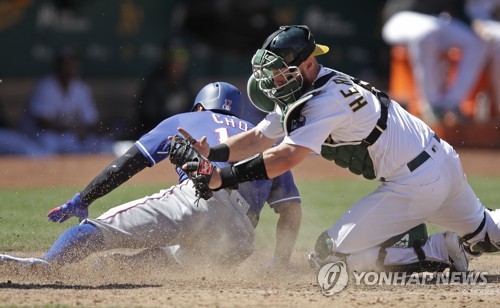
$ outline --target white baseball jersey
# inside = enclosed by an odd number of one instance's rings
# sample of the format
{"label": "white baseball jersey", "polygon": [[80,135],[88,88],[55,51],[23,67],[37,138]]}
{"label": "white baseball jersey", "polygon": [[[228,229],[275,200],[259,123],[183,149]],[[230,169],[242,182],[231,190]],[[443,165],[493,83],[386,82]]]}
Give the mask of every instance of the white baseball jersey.
{"label": "white baseball jersey", "polygon": [[[413,73],[420,90],[420,94],[424,103],[428,103],[435,107],[452,108],[459,105],[472,89],[485,62],[487,49],[485,44],[468,25],[457,19],[444,15],[440,17],[411,11],[402,11],[391,16],[383,26],[382,35],[386,43],[393,45],[402,45],[408,47],[411,60]],[[447,85],[447,65],[442,60],[445,53],[452,47],[459,48],[462,54],[457,69],[456,79],[451,85]]]}
{"label": "white baseball jersey", "polygon": [[[388,108],[387,128],[373,145],[367,147],[374,166],[376,177],[382,184],[376,191],[364,197],[355,204],[327,231],[334,240],[337,253],[353,254],[367,250],[424,222],[432,223],[462,236],[476,230],[483,218],[483,207],[467,182],[458,155],[448,143],[435,137],[434,132],[424,122],[407,112],[397,102],[392,101]],[[322,146],[336,146],[344,144],[359,144],[361,140],[367,137],[374,128],[380,116],[382,107],[376,96],[369,91],[355,83],[345,74],[321,67],[318,78],[333,71],[334,75],[326,84],[319,93],[306,102],[300,113],[301,125],[287,134],[282,142],[305,147],[320,155]],[[285,136],[285,132],[280,123],[279,109],[256,126],[266,136],[272,138]],[[443,240],[431,240],[424,248],[426,255],[435,259],[446,258],[446,251],[434,245],[442,245]],[[400,260],[406,253],[402,253],[398,256],[388,256],[387,259]],[[413,161],[419,156],[428,158],[418,162]],[[411,171],[407,163],[413,162],[412,166]]]}
{"label": "white baseball jersey", "polygon": [[[350,80],[348,75],[334,71],[336,74],[331,81],[328,89],[311,99],[304,107],[301,114],[305,117],[305,125],[298,128],[285,137],[283,142],[308,147],[317,154],[321,154],[321,148],[329,136],[334,142],[334,146],[345,144],[358,144],[371,132],[380,116],[380,105],[376,96]],[[394,101],[389,110],[388,127],[375,144],[368,148],[376,169],[377,178],[391,178],[394,172],[415,157],[431,139],[434,133],[424,122],[405,111]],[[269,114],[267,118],[258,124],[259,130],[268,137],[283,137],[285,133],[279,120],[281,116],[278,112]],[[333,70],[323,68],[317,77],[321,77]],[[398,151],[388,151],[388,146],[397,146]],[[346,93],[355,93],[350,95],[346,97]],[[412,132],[407,135],[403,132]],[[356,100],[360,101],[352,104]]]}

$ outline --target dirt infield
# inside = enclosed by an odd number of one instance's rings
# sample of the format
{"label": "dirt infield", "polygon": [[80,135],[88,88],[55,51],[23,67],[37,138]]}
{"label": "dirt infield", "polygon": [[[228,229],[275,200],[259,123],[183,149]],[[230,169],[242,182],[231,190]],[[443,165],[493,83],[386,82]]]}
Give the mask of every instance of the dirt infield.
{"label": "dirt infield", "polygon": [[472,261],[471,268],[488,272],[487,279],[493,282],[478,285],[462,284],[450,285],[431,282],[425,285],[362,285],[350,284],[341,292],[328,297],[321,293],[316,280],[316,273],[307,266],[301,252],[295,252],[290,270],[284,273],[268,273],[258,271],[263,255],[256,253],[236,269],[220,269],[205,267],[201,265],[189,268],[183,268],[143,264],[134,268],[118,265],[99,266],[98,257],[91,257],[77,265],[67,267],[52,275],[41,273],[5,271],[0,270],[0,304],[5,305],[33,306],[56,305],[90,307],[277,307],[362,307],[366,306],[377,307],[393,306],[398,307],[498,307],[500,303],[500,266],[500,256],[485,256]]}
{"label": "dirt infield", "polygon": [[[0,188],[54,187],[61,186],[76,186],[80,187],[86,184],[105,167],[112,162],[114,156],[66,156],[38,159],[27,159],[15,157],[0,158]],[[500,150],[483,150],[459,149],[458,151],[462,159],[465,171],[469,175],[500,176]],[[318,175],[323,178],[355,178],[356,176],[317,156],[311,156],[293,170],[294,176],[298,180],[318,179]],[[171,171],[171,164],[166,161],[154,168],[149,168],[133,177],[128,183],[174,183],[177,179],[177,175]]]}
{"label": "dirt infield", "polygon": [[[360,307],[364,306],[381,307],[391,306],[426,307],[444,306],[463,307],[469,306],[496,307],[500,305],[500,255],[487,255],[471,262],[471,269],[480,272],[487,272],[491,282],[484,285],[452,285],[432,284],[422,285],[362,286],[350,285],[340,293],[329,297],[322,295],[316,281],[316,273],[310,269],[305,259],[306,251],[294,251],[290,271],[279,273],[267,273],[259,270],[263,262],[270,259],[270,251],[257,251],[244,264],[232,269],[210,268],[202,264],[187,268],[164,265],[142,264],[133,267],[115,264],[103,265],[100,256],[93,256],[78,264],[68,266],[50,275],[42,272],[18,271],[0,267],[0,306],[51,306],[114,307],[192,307],[196,306],[213,307],[330,307],[334,305],[341,307]],[[82,187],[114,158],[107,156],[82,156],[51,159],[29,160],[14,158],[0,159],[1,180],[0,187],[5,188],[68,186]],[[466,172],[470,175],[500,176],[500,151],[460,150]],[[322,177],[355,177],[345,171],[315,157],[311,157],[293,171],[298,180],[316,179],[320,173]],[[171,166],[166,163],[162,166],[145,171],[132,179],[131,183],[155,183],[174,182],[176,178],[167,170]]]}

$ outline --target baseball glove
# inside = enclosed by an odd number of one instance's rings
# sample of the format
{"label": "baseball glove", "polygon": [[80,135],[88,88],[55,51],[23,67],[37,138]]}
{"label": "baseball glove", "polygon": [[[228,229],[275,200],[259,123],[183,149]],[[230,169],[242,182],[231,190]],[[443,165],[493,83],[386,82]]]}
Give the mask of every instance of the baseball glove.
{"label": "baseball glove", "polygon": [[213,164],[202,157],[189,140],[185,139],[178,135],[176,135],[171,141],[169,153],[169,158],[172,163],[181,168],[185,165],[187,166],[183,169],[187,174],[194,184],[196,195],[198,198],[202,198],[206,200],[210,199],[214,193],[209,187],[209,185],[213,170]]}
{"label": "baseball glove", "polygon": [[169,152],[169,160],[178,167],[182,168],[183,165],[189,162],[199,161],[201,158],[201,156],[196,149],[192,146],[194,142],[193,142],[178,135],[175,135],[171,141]]}

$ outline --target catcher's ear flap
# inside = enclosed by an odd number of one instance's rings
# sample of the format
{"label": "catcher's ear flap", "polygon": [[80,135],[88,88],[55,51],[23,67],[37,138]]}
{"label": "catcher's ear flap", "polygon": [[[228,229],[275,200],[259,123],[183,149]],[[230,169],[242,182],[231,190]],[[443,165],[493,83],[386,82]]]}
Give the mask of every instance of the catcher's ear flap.
{"label": "catcher's ear flap", "polygon": [[258,109],[264,112],[269,113],[275,110],[275,103],[272,99],[267,96],[259,89],[258,83],[252,73],[247,83],[247,92],[250,100],[253,105]]}

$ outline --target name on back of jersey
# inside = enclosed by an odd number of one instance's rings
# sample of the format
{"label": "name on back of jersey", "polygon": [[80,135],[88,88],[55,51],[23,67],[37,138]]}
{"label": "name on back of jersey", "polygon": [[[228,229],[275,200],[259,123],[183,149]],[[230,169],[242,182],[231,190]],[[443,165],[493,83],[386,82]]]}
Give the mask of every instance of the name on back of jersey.
{"label": "name on back of jersey", "polygon": [[224,115],[214,113],[213,112],[212,117],[215,122],[219,124],[223,124],[234,128],[237,128],[243,131],[248,131],[249,127],[247,122],[239,119],[235,117]]}

